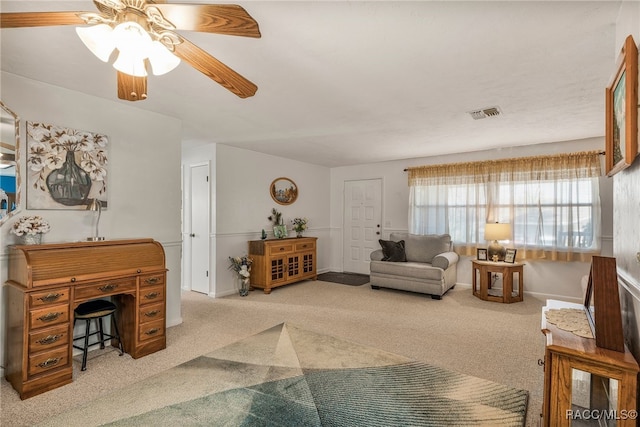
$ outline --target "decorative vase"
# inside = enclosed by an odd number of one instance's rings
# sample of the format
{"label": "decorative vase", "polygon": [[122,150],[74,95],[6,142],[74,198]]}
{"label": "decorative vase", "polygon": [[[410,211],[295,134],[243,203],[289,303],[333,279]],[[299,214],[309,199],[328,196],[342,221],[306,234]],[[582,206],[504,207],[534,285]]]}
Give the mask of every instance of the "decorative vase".
{"label": "decorative vase", "polygon": [[299,238],[303,237],[303,231],[296,231],[296,237]]}
{"label": "decorative vase", "polygon": [[54,170],[50,172],[46,179],[46,185],[52,198],[59,203],[68,206],[72,206],[85,204],[92,184],[90,176],[76,163],[74,150],[67,151],[65,161],[60,169]]}
{"label": "decorative vase", "polygon": [[24,234],[20,236],[19,237],[21,244],[26,245],[36,245],[41,244],[42,240],[42,233],[38,233],[34,234]]}
{"label": "decorative vase", "polygon": [[239,295],[244,297],[248,295],[250,288],[250,279],[248,278],[238,277],[237,279],[238,281]]}

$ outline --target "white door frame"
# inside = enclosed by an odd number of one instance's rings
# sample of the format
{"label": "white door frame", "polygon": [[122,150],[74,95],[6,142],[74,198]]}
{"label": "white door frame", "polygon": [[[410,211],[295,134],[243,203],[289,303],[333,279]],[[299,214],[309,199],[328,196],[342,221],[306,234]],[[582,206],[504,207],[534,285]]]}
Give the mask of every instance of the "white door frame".
{"label": "white door frame", "polygon": [[[185,191],[184,217],[185,231],[183,240],[184,246],[183,268],[185,272],[184,276],[188,285],[183,287],[189,290],[201,292],[211,296],[212,292],[211,287],[213,273],[211,270],[211,244],[210,240],[211,214],[211,162],[207,161],[188,165],[188,174]],[[206,168],[207,180],[205,200],[200,203],[205,205],[206,209],[200,208],[206,216],[205,220],[206,222],[205,229],[201,231],[194,230],[193,217],[193,211],[195,202],[192,194],[193,188],[193,172],[194,168],[199,168],[204,166]],[[207,276],[206,283],[200,288],[194,289],[193,283],[194,241],[193,235],[197,232],[200,237],[206,239],[198,253],[198,257],[204,264],[198,269],[206,271]],[[202,251],[206,252],[202,258]],[[194,260],[198,263],[198,258]]]}
{"label": "white door frame", "polygon": [[[343,184],[343,237],[342,241],[343,257],[342,263],[344,271],[354,272],[364,274],[369,274],[369,258],[370,252],[377,248],[377,241],[382,236],[383,198],[383,178],[370,178],[366,179],[345,180]],[[349,261],[354,257],[348,249],[352,240],[352,236],[348,218],[352,216],[351,207],[347,202],[347,190],[348,184],[371,182],[375,181],[379,187],[375,190],[380,191],[378,195],[379,199],[373,211],[373,216],[370,220],[366,220],[366,209],[358,214],[362,218],[360,230],[363,233],[359,237],[361,243],[356,257],[361,261],[355,264]],[[371,241],[371,247],[365,247],[361,244],[366,241]],[[366,193],[363,201],[366,202]],[[369,249],[368,253],[364,253]]]}

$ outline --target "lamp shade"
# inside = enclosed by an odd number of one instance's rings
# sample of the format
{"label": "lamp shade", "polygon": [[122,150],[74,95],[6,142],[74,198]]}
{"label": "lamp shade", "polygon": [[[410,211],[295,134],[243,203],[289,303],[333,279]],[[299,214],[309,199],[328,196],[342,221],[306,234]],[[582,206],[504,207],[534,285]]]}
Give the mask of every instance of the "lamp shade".
{"label": "lamp shade", "polygon": [[149,54],[149,61],[151,64],[152,70],[154,75],[162,75],[167,73],[177,67],[180,63],[180,59],[168,50],[163,44],[156,40],[152,42]]}
{"label": "lamp shade", "polygon": [[89,27],[77,27],[76,32],[81,40],[94,55],[104,62],[108,61],[111,54],[115,48],[115,44],[112,35],[113,28],[106,24],[99,24]]}
{"label": "lamp shade", "polygon": [[485,226],[484,237],[485,235],[485,240],[511,240],[511,225],[502,223],[487,223]]}

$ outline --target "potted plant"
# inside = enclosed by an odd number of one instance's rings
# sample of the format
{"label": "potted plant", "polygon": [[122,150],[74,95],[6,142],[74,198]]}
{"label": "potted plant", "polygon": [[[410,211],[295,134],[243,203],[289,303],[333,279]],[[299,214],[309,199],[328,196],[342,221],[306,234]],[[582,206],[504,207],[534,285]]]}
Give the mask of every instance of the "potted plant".
{"label": "potted plant", "polygon": [[278,209],[272,208],[272,214],[267,219],[273,223],[273,228],[274,236],[279,239],[287,237],[288,233],[287,229],[282,217],[282,213],[277,210]]}
{"label": "potted plant", "polygon": [[42,235],[50,231],[50,224],[40,216],[35,215],[33,216],[22,216],[12,225],[11,232],[20,238],[22,244],[28,245],[29,244],[40,244],[42,241]]}

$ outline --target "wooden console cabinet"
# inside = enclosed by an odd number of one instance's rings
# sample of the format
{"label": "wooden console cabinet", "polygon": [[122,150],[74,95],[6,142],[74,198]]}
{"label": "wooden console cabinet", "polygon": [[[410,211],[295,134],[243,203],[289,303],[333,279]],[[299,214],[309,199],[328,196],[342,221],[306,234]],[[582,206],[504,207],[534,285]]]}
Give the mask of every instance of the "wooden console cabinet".
{"label": "wooden console cabinet", "polygon": [[571,332],[560,329],[546,320],[545,310],[566,308],[583,309],[581,305],[549,300],[542,313],[542,331],[546,338],[544,366],[544,392],[542,418],[544,427],[558,427],[578,425],[636,426],[636,401],[638,364],[627,348],[622,352],[614,351],[596,346],[596,340],[577,336]]}
{"label": "wooden console cabinet", "polygon": [[253,260],[251,271],[251,286],[263,289],[265,294],[269,294],[273,288],[284,285],[308,279],[317,280],[316,267],[316,237],[302,237],[300,238],[292,238],[249,241],[249,255]]}
{"label": "wooden console cabinet", "polygon": [[111,297],[118,307],[117,315],[118,325],[125,351],[135,359],[166,348],[165,323],[165,284],[166,278],[165,255],[161,244],[151,239],[106,241],[12,246],[10,250],[6,291],[7,327],[7,343],[6,378],[19,393],[21,398],[25,399],[72,382],[72,350],[74,310],[80,303],[96,298]]}

